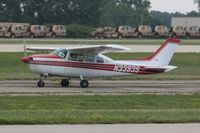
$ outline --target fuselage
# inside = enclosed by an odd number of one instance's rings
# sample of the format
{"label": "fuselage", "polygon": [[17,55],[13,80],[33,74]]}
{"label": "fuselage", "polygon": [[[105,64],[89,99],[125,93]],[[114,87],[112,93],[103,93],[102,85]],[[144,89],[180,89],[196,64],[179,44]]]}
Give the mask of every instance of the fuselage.
{"label": "fuselage", "polygon": [[106,47],[101,46],[97,47],[85,47],[85,49],[81,48],[75,49],[77,48],[69,49],[63,48],[54,50],[51,54],[41,54],[28,56],[21,59],[24,62],[28,63],[30,68],[32,71],[41,75],[53,76],[72,77],[101,77],[122,76],[134,74],[154,74],[166,72],[176,68],[175,66],[169,66],[170,61],[176,49],[177,45],[181,41],[172,38],[168,38],[160,47],[158,50],[148,57],[143,59],[133,60],[113,60],[99,53],[99,51],[104,50],[118,48],[122,48],[118,46],[111,46],[111,47],[107,45]]}
{"label": "fuselage", "polygon": [[175,66],[169,66],[170,61],[176,49],[177,45],[181,41],[172,38],[168,38],[160,47],[159,49],[148,57],[143,59],[133,60],[113,60],[101,54],[102,53],[110,52],[120,50],[127,50],[129,49],[122,46],[114,45],[86,46],[82,47],[66,48],[28,48],[28,50],[47,50],[53,51],[49,54],[40,54],[22,57],[20,61],[27,63],[32,71],[41,75],[41,79],[37,83],[38,87],[44,87],[44,79],[49,76],[56,76],[65,77],[65,79],[62,79],[61,84],[64,88],[65,87],[69,86],[69,79],[72,77],[77,77],[81,79],[80,86],[84,88],[88,87],[89,82],[83,78],[88,77],[107,77],[122,76],[138,74],[154,74],[166,72],[176,68]]}
{"label": "fuselage", "polygon": [[102,63],[93,62],[77,61],[71,61],[65,58],[62,58],[57,55],[45,54],[43,55],[34,55],[26,57],[27,58],[27,64],[28,62],[30,70],[41,75],[55,76],[68,77],[80,77],[81,74],[84,77],[103,77],[122,76],[136,74],[153,74],[165,72],[168,68],[153,67],[153,65],[149,66],[146,65],[148,65],[148,61],[136,60],[137,61],[131,60],[132,61],[125,60],[127,61],[117,60],[113,60],[105,56],[101,55],[98,55],[103,59]]}

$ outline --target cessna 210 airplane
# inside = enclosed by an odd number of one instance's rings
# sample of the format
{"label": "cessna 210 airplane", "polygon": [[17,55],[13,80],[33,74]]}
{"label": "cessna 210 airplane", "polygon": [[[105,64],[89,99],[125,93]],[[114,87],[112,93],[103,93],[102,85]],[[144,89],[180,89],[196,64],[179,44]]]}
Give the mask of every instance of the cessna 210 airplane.
{"label": "cessna 210 airplane", "polygon": [[88,87],[89,83],[85,78],[90,77],[101,77],[122,76],[136,74],[154,74],[166,72],[176,68],[176,66],[170,66],[169,63],[176,49],[177,45],[181,41],[172,38],[168,38],[161,46],[158,50],[148,57],[143,59],[125,60],[114,60],[102,54],[104,53],[117,51],[124,50],[131,50],[125,47],[117,45],[112,45],[86,46],[81,47],[65,48],[52,48],[32,47],[26,48],[26,50],[37,51],[48,51],[52,53],[48,54],[39,54],[26,56],[20,59],[24,62],[28,64],[30,69],[34,72],[39,74],[42,78],[37,82],[38,87],[44,87],[45,84],[44,81],[48,76],[54,76],[65,77],[61,82],[61,86],[65,87],[69,86],[69,82],[70,78],[77,77],[81,79],[80,86],[84,88]]}

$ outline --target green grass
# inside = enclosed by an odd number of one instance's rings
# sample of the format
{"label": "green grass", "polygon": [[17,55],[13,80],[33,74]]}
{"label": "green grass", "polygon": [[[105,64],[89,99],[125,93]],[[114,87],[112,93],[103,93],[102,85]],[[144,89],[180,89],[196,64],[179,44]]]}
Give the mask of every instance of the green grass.
{"label": "green grass", "polygon": [[[155,75],[137,75],[122,77],[108,78],[111,79],[128,79],[137,80],[144,79],[155,80],[153,79],[160,80],[167,79],[171,80],[176,79],[200,79],[200,53],[176,53],[172,60],[170,64],[173,65],[178,66],[178,68],[167,73]],[[20,58],[23,57],[23,53],[17,53],[19,52],[14,53],[10,53],[2,52],[4,53],[0,53],[0,80],[4,80],[9,79],[7,80],[16,79],[38,79],[39,76],[31,72],[28,68],[28,66],[20,61]],[[108,56],[114,59],[129,59],[145,57],[149,55],[151,53],[109,53]]]}
{"label": "green grass", "polygon": [[[162,38],[164,39],[72,39],[68,38],[66,39],[62,38],[58,39],[23,39],[17,38],[19,39],[0,39],[0,44],[24,44],[22,43],[29,44],[96,44],[94,45],[103,44],[113,44],[130,45],[159,45],[166,39]],[[196,39],[182,39],[182,44],[185,45],[200,45],[200,40]]]}
{"label": "green grass", "polygon": [[29,69],[27,65],[20,61],[20,58],[23,57],[23,53],[16,53],[18,52],[14,53],[9,52],[7,53],[0,53],[0,80],[9,79],[32,79],[37,76],[36,75],[32,73]]}
{"label": "green grass", "polygon": [[97,96],[99,95],[91,96],[0,96],[0,124],[58,124],[69,123],[73,124],[78,123],[90,123],[94,124],[99,123],[177,123],[200,122],[200,95],[160,95],[146,94],[144,95],[138,95],[114,96],[110,95],[106,96]]}

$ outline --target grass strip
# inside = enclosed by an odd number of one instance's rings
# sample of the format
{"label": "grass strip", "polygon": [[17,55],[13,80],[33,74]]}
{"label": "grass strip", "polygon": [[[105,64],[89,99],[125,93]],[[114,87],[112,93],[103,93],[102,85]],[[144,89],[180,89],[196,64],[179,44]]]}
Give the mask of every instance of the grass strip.
{"label": "grass strip", "polygon": [[0,96],[0,124],[63,124],[65,123],[74,124],[83,123],[81,124],[114,123],[181,123],[196,122],[200,122],[200,95],[166,95],[143,94],[139,95],[126,95],[112,96],[114,95],[101,96],[97,95],[93,96]]}

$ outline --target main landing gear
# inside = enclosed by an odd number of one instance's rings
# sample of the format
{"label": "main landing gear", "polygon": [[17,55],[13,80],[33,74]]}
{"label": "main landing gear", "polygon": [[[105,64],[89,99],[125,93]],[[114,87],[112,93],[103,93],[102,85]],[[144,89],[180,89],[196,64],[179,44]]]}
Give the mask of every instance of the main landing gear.
{"label": "main landing gear", "polygon": [[68,87],[69,85],[69,80],[65,79],[62,79],[61,82],[62,87]]}
{"label": "main landing gear", "polygon": [[82,88],[87,88],[89,86],[89,82],[86,80],[81,80],[80,85]]}
{"label": "main landing gear", "polygon": [[84,79],[82,75],[80,75],[81,83],[80,81],[80,86],[83,88],[87,88],[89,86],[89,82],[88,81]]}
{"label": "main landing gear", "polygon": [[[80,87],[85,88],[87,88],[89,86],[89,82],[86,80],[81,76],[80,77],[81,81],[80,82]],[[45,85],[44,79],[45,81],[47,78],[47,76],[44,76],[42,75],[40,80],[37,82],[37,86],[40,87],[44,87]],[[68,87],[69,85],[69,80],[67,79],[62,79],[61,82],[61,86],[64,87]]]}

